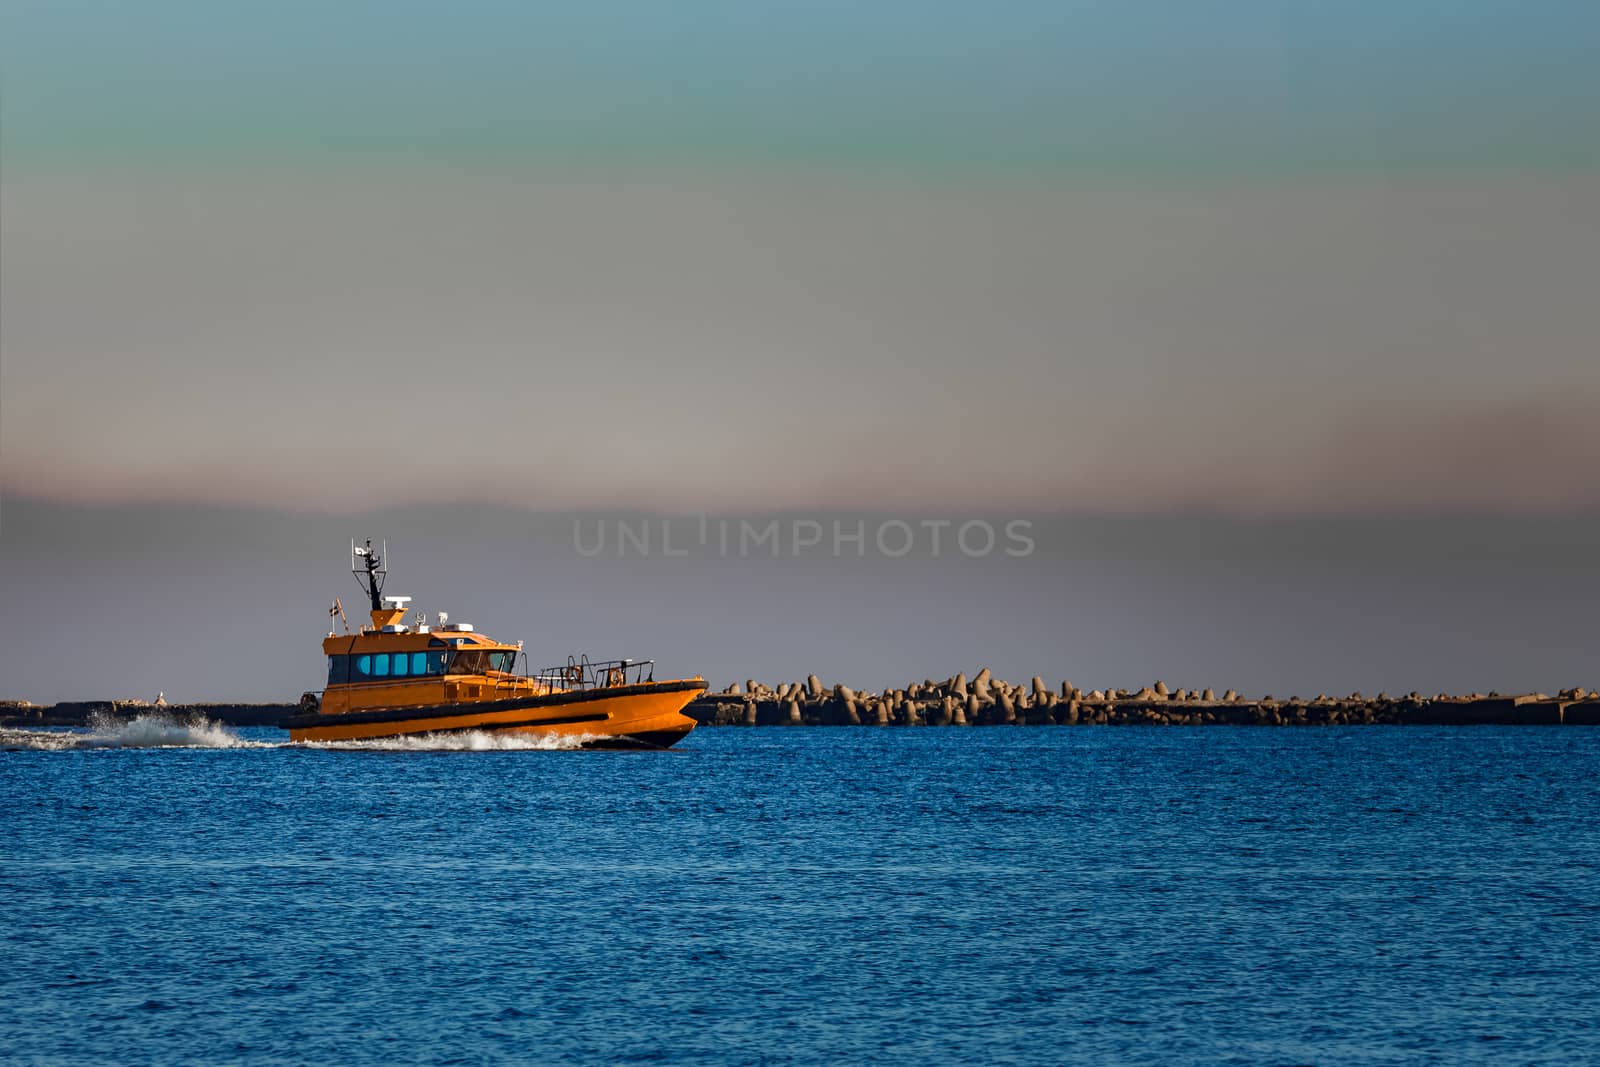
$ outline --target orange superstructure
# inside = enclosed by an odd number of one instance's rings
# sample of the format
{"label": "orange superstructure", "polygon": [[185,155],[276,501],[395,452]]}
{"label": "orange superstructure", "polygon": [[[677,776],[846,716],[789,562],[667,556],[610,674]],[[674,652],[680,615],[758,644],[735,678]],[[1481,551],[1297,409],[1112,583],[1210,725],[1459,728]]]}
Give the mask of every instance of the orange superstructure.
{"label": "orange superstructure", "polygon": [[[409,598],[381,594],[386,572],[381,554],[368,541],[365,547],[352,546],[353,570],[371,601],[371,624],[354,633],[329,633],[322,643],[329,670],[326,688],[306,694],[289,727],[293,741],[339,741],[474,730],[562,735],[592,746],[667,747],[689,733],[696,723],[681,710],[707,687],[702,678],[656,681],[651,661],[568,659],[567,664],[529,675],[521,645],[500,643],[441,613],[433,627],[420,614],[410,626],[405,622]],[[331,615],[344,615],[337,601]]]}

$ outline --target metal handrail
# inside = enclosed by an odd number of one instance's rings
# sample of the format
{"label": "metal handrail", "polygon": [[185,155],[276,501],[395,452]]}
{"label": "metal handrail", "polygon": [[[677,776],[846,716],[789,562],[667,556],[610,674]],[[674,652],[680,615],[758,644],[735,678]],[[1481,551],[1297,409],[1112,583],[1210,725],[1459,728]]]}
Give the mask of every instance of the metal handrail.
{"label": "metal handrail", "polygon": [[602,689],[654,681],[654,660],[637,661],[626,659],[591,661],[585,655],[577,658],[569,656],[566,665],[547,667],[530,676],[533,681],[540,682],[549,687],[570,690]]}

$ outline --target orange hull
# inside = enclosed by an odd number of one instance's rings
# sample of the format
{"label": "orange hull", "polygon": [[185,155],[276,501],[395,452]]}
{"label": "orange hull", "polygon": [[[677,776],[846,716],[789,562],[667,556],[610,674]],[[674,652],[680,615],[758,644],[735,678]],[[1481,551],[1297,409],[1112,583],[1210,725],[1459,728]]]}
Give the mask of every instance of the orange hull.
{"label": "orange hull", "polygon": [[374,709],[326,714],[314,713],[295,716],[289,723],[291,740],[299,742],[362,740],[424,734],[471,731],[504,732],[581,738],[588,747],[668,747],[688,734],[697,724],[681,710],[707,687],[703,680],[655,682],[584,690],[563,691],[498,701]]}

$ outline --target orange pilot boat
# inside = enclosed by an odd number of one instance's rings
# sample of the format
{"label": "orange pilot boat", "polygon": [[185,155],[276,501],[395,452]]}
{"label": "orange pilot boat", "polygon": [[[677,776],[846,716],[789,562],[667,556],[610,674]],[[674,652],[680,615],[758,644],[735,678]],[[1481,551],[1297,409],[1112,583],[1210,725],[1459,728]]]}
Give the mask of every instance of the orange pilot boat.
{"label": "orange pilot boat", "polygon": [[[409,597],[382,594],[387,573],[383,556],[368,539],[364,547],[352,544],[352,570],[371,603],[371,625],[341,635],[330,630],[322,645],[328,659],[327,688],[306,693],[288,727],[295,742],[363,740],[436,733],[478,731],[559,736],[587,747],[668,748],[696,726],[682,709],[707,687],[701,678],[655,681],[653,661],[567,659],[567,664],[530,674],[521,645],[497,642],[440,612],[433,627],[419,613],[409,626],[405,621]],[[337,600],[329,615],[344,617]]]}

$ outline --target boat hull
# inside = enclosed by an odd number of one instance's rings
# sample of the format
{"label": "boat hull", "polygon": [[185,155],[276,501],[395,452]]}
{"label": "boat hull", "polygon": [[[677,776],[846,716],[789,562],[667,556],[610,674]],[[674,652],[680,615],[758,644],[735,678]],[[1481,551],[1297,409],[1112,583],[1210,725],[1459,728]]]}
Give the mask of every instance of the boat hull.
{"label": "boat hull", "polygon": [[518,697],[504,700],[387,708],[328,714],[314,712],[295,715],[288,724],[292,741],[301,742],[368,740],[428,734],[476,731],[552,736],[576,739],[585,747],[636,748],[667,748],[692,731],[696,723],[681,710],[707,687],[703,680],[655,682]]}

